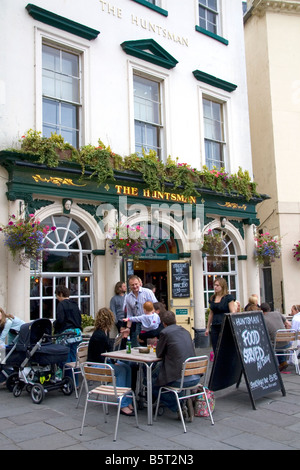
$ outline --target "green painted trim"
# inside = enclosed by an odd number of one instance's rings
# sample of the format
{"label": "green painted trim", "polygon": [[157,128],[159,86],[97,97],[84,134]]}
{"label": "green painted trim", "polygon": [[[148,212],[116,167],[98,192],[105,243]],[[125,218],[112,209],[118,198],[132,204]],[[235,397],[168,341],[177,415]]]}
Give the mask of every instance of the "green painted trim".
{"label": "green painted trim", "polygon": [[95,249],[96,250],[92,250],[92,254],[95,256],[104,256],[105,254],[105,250]]}
{"label": "green painted trim", "polygon": [[192,72],[195,78],[198,80],[218,88],[220,88],[224,90],[229,92],[233,92],[237,87],[237,85],[231,83],[204,72],[197,70],[196,70]]}
{"label": "green painted trim", "polygon": [[246,255],[238,255],[238,257],[237,257],[239,261],[242,260],[247,260],[248,258],[248,256]]}
{"label": "green painted trim", "polygon": [[245,237],[243,222],[245,221],[231,220],[229,218],[229,221],[232,225],[238,229],[244,241]]}
{"label": "green painted trim", "polygon": [[[147,61],[168,69],[174,68],[177,65],[178,61],[172,56],[153,39],[145,39],[143,40],[138,40],[126,41],[121,44],[121,46],[125,53]],[[147,52],[150,50],[152,52]]]}
{"label": "green painted trim", "polygon": [[69,19],[56,14],[32,4],[28,3],[26,8],[30,16],[32,16],[34,19],[57,28],[71,33],[89,40],[96,39],[100,32],[100,31],[93,29],[89,27],[73,21]]}
{"label": "green painted trim", "polygon": [[195,29],[196,31],[206,35],[226,45],[230,44],[228,43],[230,42],[226,39],[209,31],[204,29],[197,25],[196,24]]}
{"label": "green painted trim", "polygon": [[176,261],[180,259],[179,254],[156,254],[152,256],[142,255],[140,257],[141,260],[145,259],[158,260],[174,260]]}
{"label": "green painted trim", "polygon": [[147,0],[131,0],[142,5],[150,9],[155,11],[160,14],[167,17],[168,15],[168,11],[161,8],[148,2]]}
{"label": "green painted trim", "polygon": [[184,253],[179,253],[179,257],[180,259],[185,258],[191,258],[191,253],[189,252],[182,252]]}

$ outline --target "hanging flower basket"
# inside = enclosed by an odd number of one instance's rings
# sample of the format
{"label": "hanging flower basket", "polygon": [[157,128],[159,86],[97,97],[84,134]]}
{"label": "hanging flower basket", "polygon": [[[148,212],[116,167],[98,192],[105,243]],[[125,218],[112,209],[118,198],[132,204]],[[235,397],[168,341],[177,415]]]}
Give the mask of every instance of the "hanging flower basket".
{"label": "hanging flower basket", "polygon": [[218,258],[223,255],[224,249],[224,242],[223,237],[220,231],[214,231],[210,229],[209,228],[208,232],[204,236],[203,241],[202,252],[209,256],[216,257],[214,258]]}
{"label": "hanging flower basket", "polygon": [[143,251],[143,241],[146,237],[142,227],[138,225],[136,227],[132,227],[129,225],[119,225],[109,236],[109,244],[110,254],[112,255],[118,252],[122,257],[137,260],[139,259]]}
{"label": "hanging flower basket", "polygon": [[39,220],[35,218],[34,214],[30,214],[29,216],[24,218],[20,217],[18,218],[14,215],[10,215],[8,224],[0,226],[0,230],[4,235],[4,243],[7,247],[12,255],[14,261],[21,265],[26,266],[29,261],[39,262],[43,257],[45,246],[45,238],[48,233],[55,230],[57,228],[41,225]]}
{"label": "hanging flower basket", "polygon": [[294,248],[292,249],[293,255],[296,259],[298,261],[300,261],[300,241],[296,244],[294,244]]}
{"label": "hanging flower basket", "polygon": [[256,247],[255,250],[254,257],[258,264],[265,265],[275,261],[275,259],[279,259],[281,255],[281,244],[280,239],[276,236],[272,237],[267,231],[266,233],[260,234],[255,238]]}

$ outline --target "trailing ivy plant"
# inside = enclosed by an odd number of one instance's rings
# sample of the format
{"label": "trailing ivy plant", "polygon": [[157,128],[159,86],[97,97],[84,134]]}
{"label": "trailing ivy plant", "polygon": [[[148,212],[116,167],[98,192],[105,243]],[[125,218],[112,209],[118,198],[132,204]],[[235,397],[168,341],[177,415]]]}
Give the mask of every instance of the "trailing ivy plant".
{"label": "trailing ivy plant", "polygon": [[114,168],[117,169],[120,165],[121,160],[122,162],[122,157],[112,152],[110,146],[106,147],[99,138],[97,147],[90,145],[83,146],[78,153],[74,160],[81,165],[82,172],[82,176],[84,176],[87,166],[92,172],[89,178],[97,177],[98,186],[110,179],[114,179]]}
{"label": "trailing ivy plant", "polygon": [[98,146],[86,145],[77,150],[65,141],[61,135],[53,134],[48,138],[42,136],[40,132],[31,129],[21,138],[21,152],[33,154],[39,156],[38,163],[44,164],[50,167],[55,167],[59,165],[60,158],[59,151],[70,149],[70,160],[80,164],[82,172],[82,177],[86,177],[86,170],[92,171],[88,178],[96,178],[99,186],[109,180],[114,180],[114,170],[139,172],[148,188],[152,191],[164,191],[166,183],[172,183],[174,188],[181,192],[186,197],[200,195],[201,188],[207,188],[220,193],[235,193],[243,195],[247,201],[254,196],[258,196],[256,189],[256,183],[252,182],[248,171],[243,171],[241,166],[236,174],[228,174],[223,167],[219,169],[215,167],[211,169],[205,166],[200,171],[186,163],[180,163],[177,157],[174,161],[169,155],[165,164],[159,160],[155,151],[151,149],[147,154],[143,148],[142,155],[135,153],[123,157],[112,152],[110,146],[106,146],[99,138]]}
{"label": "trailing ivy plant", "polygon": [[165,184],[166,178],[165,169],[165,165],[159,160],[155,151],[151,150],[147,154],[143,148],[142,152],[142,156],[135,153],[125,157],[124,156],[123,167],[126,170],[139,171],[142,175],[143,179],[149,188],[153,191],[157,190],[160,191],[164,191]]}
{"label": "trailing ivy plant", "polygon": [[59,151],[69,150],[72,158],[76,157],[78,153],[76,149],[70,144],[64,141],[64,138],[60,135],[52,132],[50,137],[44,137],[40,131],[29,129],[26,134],[22,136],[21,141],[21,151],[27,153],[27,152],[39,156],[38,163],[47,165],[49,167],[55,167],[59,165],[60,155]]}

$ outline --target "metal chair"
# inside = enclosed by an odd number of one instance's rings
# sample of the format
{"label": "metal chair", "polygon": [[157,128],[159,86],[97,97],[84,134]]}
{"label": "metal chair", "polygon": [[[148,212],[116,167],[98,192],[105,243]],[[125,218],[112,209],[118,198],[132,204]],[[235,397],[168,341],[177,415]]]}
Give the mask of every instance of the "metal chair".
{"label": "metal chair", "polygon": [[[82,436],[88,403],[90,402],[103,404],[104,419],[106,424],[107,405],[117,406],[117,416],[113,440],[116,441],[121,407],[122,398],[126,396],[131,396],[133,400],[134,412],[135,412],[136,426],[139,427],[138,423],[136,401],[134,392],[130,388],[124,387],[116,387],[116,379],[113,367],[105,363],[96,363],[86,362],[83,366],[84,379],[87,393],[80,435]],[[100,385],[90,390],[88,388],[88,381],[96,382],[100,383]]]}
{"label": "metal chair", "polygon": [[120,350],[121,344],[123,337],[121,333],[117,334],[117,335],[114,340],[113,349],[114,351],[119,350]]}
{"label": "metal chair", "polygon": [[[300,332],[293,329],[280,329],[276,331],[274,343],[274,351],[276,356],[289,356],[292,360],[295,366],[296,372],[298,374],[300,374],[299,364],[298,359],[298,353],[297,340],[300,339]],[[282,344],[283,343],[289,344],[287,347],[283,347]]]}
{"label": "metal chair", "polygon": [[81,365],[85,362],[87,361],[88,347],[89,342],[88,341],[84,342],[81,342],[77,348],[76,357],[76,362],[70,362],[65,364],[63,370],[63,375],[67,369],[72,371],[72,376],[74,384],[75,394],[77,399],[79,398],[77,390],[76,377],[76,375],[81,374],[82,376],[82,370]]}
{"label": "metal chair", "polygon": [[[157,402],[154,420],[156,421],[160,402],[161,394],[170,392],[175,394],[177,402],[179,412],[185,433],[187,432],[183,415],[180,403],[181,400],[187,400],[193,397],[197,396],[204,395],[207,405],[212,425],[214,424],[211,410],[204,385],[206,381],[206,376],[208,369],[209,363],[208,356],[199,356],[195,357],[192,357],[185,360],[182,365],[182,371],[180,385],[179,387],[168,386],[164,386],[160,387]],[[200,375],[198,384],[191,387],[184,387],[184,379],[192,375]],[[203,391],[201,392],[197,391],[197,387],[201,386]],[[183,392],[182,396],[178,395]]]}

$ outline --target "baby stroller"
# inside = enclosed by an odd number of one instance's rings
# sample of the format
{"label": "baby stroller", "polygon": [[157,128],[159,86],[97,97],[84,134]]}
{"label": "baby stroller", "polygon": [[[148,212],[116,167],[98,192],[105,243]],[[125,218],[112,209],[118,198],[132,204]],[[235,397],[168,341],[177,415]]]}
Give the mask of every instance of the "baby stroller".
{"label": "baby stroller", "polygon": [[71,335],[60,335],[52,336],[52,325],[50,319],[39,319],[21,326],[19,334],[13,347],[6,357],[5,363],[7,367],[12,367],[16,371],[9,375],[6,382],[7,388],[12,391],[15,397],[19,397],[24,387],[31,396],[33,402],[39,404],[43,401],[45,394],[53,390],[60,390],[66,395],[71,395],[73,391],[74,387],[71,377],[61,377],[62,371],[58,364],[66,362],[68,357],[69,348],[62,344],[57,344],[53,341],[59,337]]}

